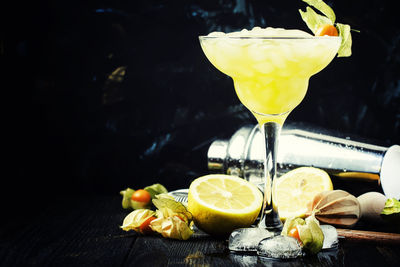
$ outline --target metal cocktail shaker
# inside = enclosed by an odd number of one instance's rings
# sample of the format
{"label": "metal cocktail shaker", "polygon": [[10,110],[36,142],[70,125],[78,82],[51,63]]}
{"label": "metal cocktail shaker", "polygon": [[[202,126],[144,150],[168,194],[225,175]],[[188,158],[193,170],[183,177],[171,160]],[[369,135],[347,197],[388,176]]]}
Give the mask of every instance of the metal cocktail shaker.
{"label": "metal cocktail shaker", "polygon": [[[373,180],[380,183],[386,196],[400,199],[400,145],[385,147],[352,140],[348,137],[340,137],[326,130],[295,123],[287,123],[283,128],[280,135],[277,160],[278,164],[278,174],[302,166],[311,166],[323,169],[332,175],[347,178]],[[217,171],[239,176],[259,186],[263,183],[264,171],[264,159],[265,148],[262,135],[258,126],[249,125],[241,128],[228,140],[215,140],[208,149],[208,168],[213,171]]]}

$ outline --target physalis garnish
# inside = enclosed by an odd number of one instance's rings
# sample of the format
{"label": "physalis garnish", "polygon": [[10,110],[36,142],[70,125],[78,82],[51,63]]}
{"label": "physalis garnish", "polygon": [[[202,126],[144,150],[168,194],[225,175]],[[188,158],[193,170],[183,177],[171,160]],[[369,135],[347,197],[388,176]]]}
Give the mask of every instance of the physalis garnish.
{"label": "physalis garnish", "polygon": [[[301,16],[303,20],[311,31],[316,34],[320,31],[321,27],[326,27],[326,25],[330,25],[334,26],[337,30],[338,34],[341,38],[341,45],[338,52],[338,57],[347,57],[351,56],[351,49],[352,43],[351,32],[351,28],[348,24],[335,23],[336,18],[335,14],[331,7],[329,6],[321,0],[302,0],[311,6],[306,6],[306,11],[299,10]],[[314,7],[317,10],[323,14],[321,15],[313,10]]]}

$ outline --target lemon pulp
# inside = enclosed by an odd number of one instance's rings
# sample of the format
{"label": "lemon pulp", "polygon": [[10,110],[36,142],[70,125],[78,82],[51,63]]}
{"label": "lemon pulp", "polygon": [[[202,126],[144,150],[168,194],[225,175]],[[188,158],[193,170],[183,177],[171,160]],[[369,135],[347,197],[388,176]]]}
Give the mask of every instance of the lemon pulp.
{"label": "lemon pulp", "polygon": [[313,200],[314,196],[323,191],[333,190],[333,186],[329,175],[324,171],[320,169],[311,167],[301,167],[288,172],[274,181],[274,193],[273,195],[274,203],[278,208],[279,215],[282,221],[290,217],[304,217],[307,210],[307,203]]}

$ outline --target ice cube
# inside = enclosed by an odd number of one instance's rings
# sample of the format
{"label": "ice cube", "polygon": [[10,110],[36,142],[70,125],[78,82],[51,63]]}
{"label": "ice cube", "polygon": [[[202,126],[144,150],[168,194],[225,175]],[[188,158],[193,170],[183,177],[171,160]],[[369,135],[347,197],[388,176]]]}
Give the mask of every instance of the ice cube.
{"label": "ice cube", "polygon": [[257,251],[257,246],[261,240],[273,236],[273,234],[266,229],[262,228],[241,228],[234,230],[231,234],[229,238],[229,249],[232,251]]}
{"label": "ice cube", "polygon": [[278,53],[274,54],[275,53],[271,53],[269,57],[269,59],[272,65],[276,68],[281,69],[285,69],[286,67],[286,61],[285,57]]}
{"label": "ice cube", "polygon": [[331,225],[320,225],[322,231],[324,235],[324,238],[323,245],[322,249],[326,249],[333,248],[337,247],[339,242],[338,240],[338,236],[336,228]]}
{"label": "ice cube", "polygon": [[259,244],[257,248],[257,255],[271,258],[284,259],[290,259],[299,257],[303,255],[302,249],[299,243],[295,238],[287,236],[278,235],[278,236],[273,237],[262,240]]}

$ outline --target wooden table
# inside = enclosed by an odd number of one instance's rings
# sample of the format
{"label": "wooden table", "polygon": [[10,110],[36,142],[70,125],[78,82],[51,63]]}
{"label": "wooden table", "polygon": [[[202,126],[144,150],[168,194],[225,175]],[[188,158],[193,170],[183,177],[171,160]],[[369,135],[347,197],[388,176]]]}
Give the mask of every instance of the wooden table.
{"label": "wooden table", "polygon": [[255,255],[231,254],[227,247],[227,239],[217,239],[202,233],[195,234],[192,238],[186,241],[173,240],[155,236],[142,236],[132,232],[124,232],[119,227],[128,211],[121,209],[119,197],[104,197],[94,196],[92,197],[67,197],[56,201],[44,210],[38,206],[36,215],[28,217],[22,222],[11,223],[1,230],[0,261],[0,266],[193,266],[352,266],[400,266],[400,247],[395,245],[385,245],[370,243],[358,243],[341,240],[339,248],[334,250],[321,252],[317,255],[289,261],[279,261],[260,258]]}

